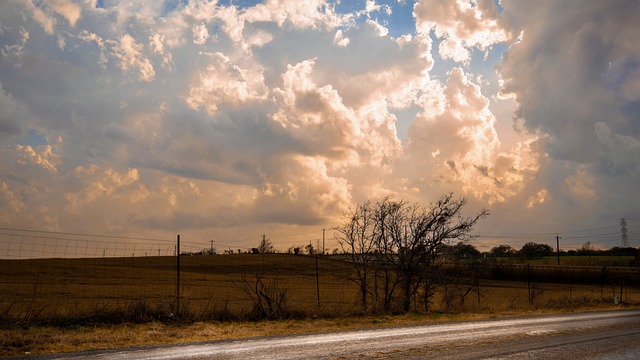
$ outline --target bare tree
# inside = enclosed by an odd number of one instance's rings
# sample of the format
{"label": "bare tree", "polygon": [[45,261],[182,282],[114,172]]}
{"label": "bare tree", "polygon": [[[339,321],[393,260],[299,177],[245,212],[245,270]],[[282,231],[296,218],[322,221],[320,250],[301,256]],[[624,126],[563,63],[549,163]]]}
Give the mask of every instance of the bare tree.
{"label": "bare tree", "polygon": [[468,241],[473,227],[479,219],[489,215],[488,210],[483,209],[473,217],[463,217],[461,213],[462,209],[466,203],[466,198],[455,199],[452,193],[449,193],[425,209],[417,205],[407,206],[405,221],[405,238],[396,238],[397,264],[405,281],[401,282],[403,293],[403,311],[409,311],[412,298],[415,294],[421,282],[427,278],[441,246],[453,240]]}
{"label": "bare tree", "polygon": [[375,255],[377,235],[377,230],[375,219],[375,211],[372,209],[370,201],[358,206],[345,215],[345,223],[335,228],[337,233],[336,237],[344,253],[348,255],[355,271],[355,275],[354,282],[358,285],[360,293],[360,301],[363,313],[368,310],[369,278],[370,269]]}
{"label": "bare tree", "polygon": [[256,249],[256,252],[260,254],[273,253],[274,251],[274,247],[270,240],[265,236],[267,235],[263,235],[259,245]]}
{"label": "bare tree", "polygon": [[[358,207],[350,213],[345,224],[336,229],[341,235],[339,239],[345,253],[349,254],[356,271],[356,281],[360,287],[362,307],[367,305],[368,277],[369,269],[375,259],[382,258],[384,262],[375,266],[384,266],[385,271],[384,292],[384,303],[387,311],[395,295],[400,298],[402,311],[408,311],[421,285],[428,279],[442,245],[454,240],[467,241],[474,226],[479,219],[490,214],[484,209],[472,217],[463,217],[460,212],[466,203],[466,198],[455,199],[452,194],[447,194],[425,208],[417,204],[410,204],[404,201],[393,201],[389,196],[373,206],[368,202]],[[395,291],[400,290],[399,297]]]}

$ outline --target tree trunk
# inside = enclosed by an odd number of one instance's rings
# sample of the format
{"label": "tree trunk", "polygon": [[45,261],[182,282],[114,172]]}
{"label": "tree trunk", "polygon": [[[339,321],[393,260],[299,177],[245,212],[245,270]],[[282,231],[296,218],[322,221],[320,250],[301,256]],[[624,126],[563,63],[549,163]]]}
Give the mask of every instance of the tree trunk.
{"label": "tree trunk", "polygon": [[409,312],[411,308],[412,286],[413,279],[411,275],[405,274],[403,285],[403,311],[405,312]]}
{"label": "tree trunk", "polygon": [[367,285],[368,287],[366,273],[362,279],[361,288],[361,301],[362,309],[363,313],[366,313],[368,304],[367,303]]}

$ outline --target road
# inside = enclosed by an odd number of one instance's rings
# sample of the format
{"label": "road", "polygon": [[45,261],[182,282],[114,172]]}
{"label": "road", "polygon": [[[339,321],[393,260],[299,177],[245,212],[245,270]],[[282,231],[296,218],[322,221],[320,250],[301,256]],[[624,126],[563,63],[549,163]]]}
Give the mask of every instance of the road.
{"label": "road", "polygon": [[456,322],[415,326],[384,328],[302,335],[256,338],[244,340],[232,340],[129,350],[73,354],[56,357],[60,359],[105,359],[128,360],[167,359],[175,360],[224,359],[422,359],[430,358],[473,359],[539,359],[543,358],[590,359],[640,359],[640,310],[633,310],[524,317],[480,321]]}

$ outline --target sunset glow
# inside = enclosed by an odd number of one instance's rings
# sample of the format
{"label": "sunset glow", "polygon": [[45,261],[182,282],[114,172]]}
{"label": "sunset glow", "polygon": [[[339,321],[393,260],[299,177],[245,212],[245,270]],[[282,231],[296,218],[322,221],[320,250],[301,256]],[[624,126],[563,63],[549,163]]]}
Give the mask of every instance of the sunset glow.
{"label": "sunset glow", "polygon": [[492,213],[479,224],[474,244],[482,251],[504,242],[517,248],[529,241],[554,244],[556,234],[562,234],[565,248],[577,248],[587,241],[605,249],[620,245],[619,221],[627,218],[630,246],[640,246],[640,21],[640,1],[410,0],[123,1],[115,0],[8,0],[0,2],[0,228],[173,239],[179,233],[185,241],[206,248],[213,239],[219,247],[251,248],[266,234],[278,249],[318,241],[326,228],[328,248],[336,248],[331,231],[350,207],[387,196],[426,204],[449,192],[468,199],[469,215],[485,207]]}

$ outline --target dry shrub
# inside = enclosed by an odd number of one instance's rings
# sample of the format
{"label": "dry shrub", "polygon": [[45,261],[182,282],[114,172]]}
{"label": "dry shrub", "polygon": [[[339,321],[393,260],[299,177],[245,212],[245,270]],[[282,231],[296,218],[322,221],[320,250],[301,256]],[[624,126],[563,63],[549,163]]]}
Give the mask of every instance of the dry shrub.
{"label": "dry shrub", "polygon": [[561,297],[553,299],[549,299],[546,303],[546,308],[559,309],[575,309],[592,306],[604,304],[611,301],[600,298],[593,298],[586,296],[582,296],[574,297],[570,298],[566,296]]}
{"label": "dry shrub", "polygon": [[292,318],[303,315],[294,312],[288,307],[287,300],[288,289],[283,287],[275,280],[268,280],[261,274],[257,274],[250,280],[245,273],[242,273],[240,282],[234,282],[234,286],[248,298],[251,302],[251,310],[247,315],[249,320],[253,321],[270,320],[278,320]]}

